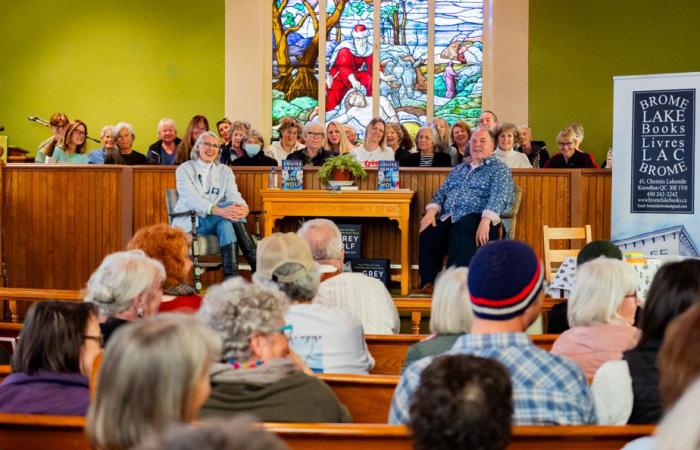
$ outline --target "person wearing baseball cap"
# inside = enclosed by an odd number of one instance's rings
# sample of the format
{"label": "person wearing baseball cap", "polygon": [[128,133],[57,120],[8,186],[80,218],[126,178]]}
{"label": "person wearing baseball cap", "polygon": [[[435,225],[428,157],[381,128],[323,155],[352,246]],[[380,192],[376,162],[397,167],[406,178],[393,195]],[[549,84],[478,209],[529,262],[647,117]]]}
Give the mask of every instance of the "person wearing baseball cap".
{"label": "person wearing baseball cap", "polygon": [[[534,345],[525,332],[540,314],[540,306],[544,291],[544,269],[531,247],[521,241],[505,240],[489,243],[478,250],[470,263],[468,278],[469,297],[474,317],[472,332],[459,337],[448,354],[467,354],[494,359],[502,363],[510,373],[513,386],[514,425],[562,425],[593,424],[597,422],[593,399],[587,380],[580,369],[574,363],[545,351]],[[388,422],[395,424],[407,423],[413,394],[418,387],[423,369],[428,366],[434,357],[428,357],[415,362],[404,372],[394,394]]]}
{"label": "person wearing baseball cap", "polygon": [[310,369],[316,373],[368,374],[374,366],[374,360],[371,356],[365,343],[363,327],[359,319],[348,311],[312,302],[317,292],[320,281],[320,272],[324,269],[316,263],[306,242],[295,233],[275,233],[261,240],[257,249],[257,269],[253,276],[253,282],[278,288],[290,299],[291,305],[285,317],[285,323],[292,326],[291,346],[294,351]]}

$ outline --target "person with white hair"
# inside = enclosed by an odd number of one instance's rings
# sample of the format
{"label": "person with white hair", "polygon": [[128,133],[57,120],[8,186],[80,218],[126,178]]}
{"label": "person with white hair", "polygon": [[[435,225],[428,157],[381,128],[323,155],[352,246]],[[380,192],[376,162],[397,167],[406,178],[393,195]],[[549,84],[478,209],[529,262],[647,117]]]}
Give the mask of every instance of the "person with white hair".
{"label": "person with white hair", "polygon": [[146,156],[150,164],[157,165],[175,165],[175,161],[177,153],[177,148],[181,141],[177,136],[176,126],[174,120],[169,118],[162,118],[158,124],[158,130],[159,140],[150,145]]}
{"label": "person with white hair", "polygon": [[[237,188],[235,176],[227,165],[220,163],[220,141],[213,132],[205,131],[199,135],[192,148],[189,160],[181,164],[176,171],[176,184],[178,195],[178,200],[175,206],[175,212],[184,212],[193,210],[197,212],[196,228],[197,234],[217,234],[221,251],[224,276],[228,278],[239,275],[236,243],[239,243],[244,255],[254,271],[256,258],[255,244],[245,227],[244,222],[249,212],[249,207]],[[172,225],[190,232],[192,225],[190,217],[185,215],[174,218]]]}
{"label": "person with white hair", "polygon": [[289,307],[289,300],[278,288],[249,283],[240,277],[236,277],[209,289],[197,314],[199,319],[219,334],[223,342],[223,351],[220,360],[211,367],[212,392],[202,409],[200,418],[229,417],[245,413],[254,415],[258,420],[266,422],[350,422],[349,412],[336,398],[332,391],[323,381],[308,373],[308,369],[290,349],[289,338],[297,331],[291,323],[285,323],[285,314]]}
{"label": "person with white hair", "polygon": [[141,165],[145,165],[149,163],[144,155],[134,149],[133,145],[135,138],[135,133],[131,124],[126,122],[120,122],[114,126],[113,133],[113,138],[116,142],[118,152],[114,152],[105,156],[105,164]]}
{"label": "person with white hair", "polygon": [[434,356],[448,351],[459,337],[471,331],[473,316],[471,309],[467,284],[468,268],[464,267],[452,267],[442,271],[437,280],[431,303],[430,324],[429,322],[430,335],[424,340],[410,346],[402,367],[402,372],[412,363],[427,356]]}
{"label": "person with white hair", "polygon": [[309,122],[304,126],[302,138],[304,138],[305,148],[294,151],[287,156],[287,160],[298,160],[302,161],[304,165],[322,166],[327,159],[334,155],[323,148],[324,137],[325,135],[324,128],[319,122]]}
{"label": "person with white hair", "polygon": [[292,348],[313,372],[322,373],[366,374],[374,367],[374,360],[369,353],[364,337],[363,325],[355,315],[347,311],[312,302],[317,293],[320,280],[319,269],[306,242],[295,233],[276,233],[263,239],[258,245],[258,267],[252,278],[256,283],[276,287],[284,293],[292,303],[285,317],[286,324],[291,325],[294,331],[291,340]]}
{"label": "person with white hair", "polygon": [[103,146],[90,152],[87,154],[88,164],[104,164],[106,156],[116,150],[116,142],[113,137],[113,125],[104,125],[100,132],[100,140]]}
{"label": "person with white hair", "polygon": [[100,312],[100,326],[105,345],[116,329],[125,324],[143,317],[148,317],[157,314],[162,298],[162,284],[166,277],[165,269],[160,262],[148,257],[142,250],[132,250],[113,253],[105,257],[101,264],[88,280],[83,301],[95,304]]}
{"label": "person with white hair", "polygon": [[600,257],[580,266],[568,304],[568,321],[571,328],[562,333],[553,344],[551,353],[560,355],[573,361],[580,366],[588,378],[592,378],[600,366],[607,361],[622,359],[623,353],[635,347],[639,341],[640,330],[634,327],[635,312],[640,303],[637,294],[637,277],[631,266],[622,260]]}
{"label": "person with white hair", "polygon": [[343,272],[344,250],[341,233],[335,223],[327,219],[314,219],[305,222],[298,231],[298,235],[309,245],[314,260],[333,274],[321,282],[313,302],[350,311],[358,317],[362,323],[365,333],[372,334],[395,334],[399,332],[400,322],[396,306],[389,292],[381,281],[361,273],[349,272]]}

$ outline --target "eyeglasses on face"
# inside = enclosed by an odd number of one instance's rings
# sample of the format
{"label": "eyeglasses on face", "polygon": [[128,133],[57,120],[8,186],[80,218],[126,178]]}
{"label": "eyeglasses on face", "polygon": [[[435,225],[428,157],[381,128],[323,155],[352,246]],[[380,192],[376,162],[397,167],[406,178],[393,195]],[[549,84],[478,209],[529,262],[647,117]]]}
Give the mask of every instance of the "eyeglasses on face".
{"label": "eyeglasses on face", "polygon": [[293,325],[289,324],[286,324],[276,329],[275,332],[278,332],[282,334],[289,340],[291,340],[293,331]]}
{"label": "eyeglasses on face", "polygon": [[215,143],[204,142],[203,141],[201,145],[206,147],[211,148],[218,150],[220,147],[220,145]]}
{"label": "eyeglasses on face", "polygon": [[307,132],[307,135],[313,137],[324,137],[325,135],[325,133],[321,132]]}
{"label": "eyeglasses on face", "polygon": [[86,134],[86,132],[81,130],[74,130],[72,134],[80,136],[85,136]]}
{"label": "eyeglasses on face", "polygon": [[570,142],[557,142],[557,145],[560,147],[570,147],[574,145],[574,143],[569,141]]}

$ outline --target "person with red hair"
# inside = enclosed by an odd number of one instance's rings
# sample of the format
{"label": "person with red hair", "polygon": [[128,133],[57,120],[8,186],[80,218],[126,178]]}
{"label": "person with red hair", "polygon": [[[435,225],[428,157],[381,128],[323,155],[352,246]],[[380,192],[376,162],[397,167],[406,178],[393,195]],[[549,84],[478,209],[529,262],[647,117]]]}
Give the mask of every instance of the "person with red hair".
{"label": "person with red hair", "polygon": [[165,269],[166,277],[163,283],[163,297],[159,311],[195,312],[199,309],[201,302],[201,297],[197,294],[192,286],[188,283],[192,266],[192,262],[188,254],[192,236],[178,228],[163,224],[157,224],[142,228],[131,238],[126,249],[140,249],[148,256],[161,262]]}

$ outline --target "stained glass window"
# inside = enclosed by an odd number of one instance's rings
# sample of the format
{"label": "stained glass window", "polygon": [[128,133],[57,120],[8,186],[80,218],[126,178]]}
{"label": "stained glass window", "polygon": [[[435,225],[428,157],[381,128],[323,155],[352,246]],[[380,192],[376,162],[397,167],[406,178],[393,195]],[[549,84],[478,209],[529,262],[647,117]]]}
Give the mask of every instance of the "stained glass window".
{"label": "stained glass window", "polygon": [[[374,0],[273,0],[273,127],[284,116],[289,115],[305,121],[325,115],[325,121],[335,120],[353,125],[361,138],[375,108],[379,111],[379,116],[390,122],[400,122],[412,131],[427,122],[431,103],[434,117],[443,117],[451,124],[462,118],[475,125],[481,108],[483,33],[483,0],[379,0],[379,23],[374,22]],[[324,55],[326,66],[324,73],[319,74],[319,11],[324,11],[326,22]],[[373,86],[372,72],[377,57],[379,65],[378,87]],[[325,95],[325,111],[319,115],[320,95]],[[434,77],[429,80],[428,61],[434,63]],[[434,48],[428,47],[430,33],[434,33]],[[379,43],[379,54],[372,54],[375,41]],[[318,90],[318,76],[323,80],[323,93]],[[429,24],[434,21],[434,30],[429,30]],[[428,95],[431,82],[433,89],[432,95]]]}

